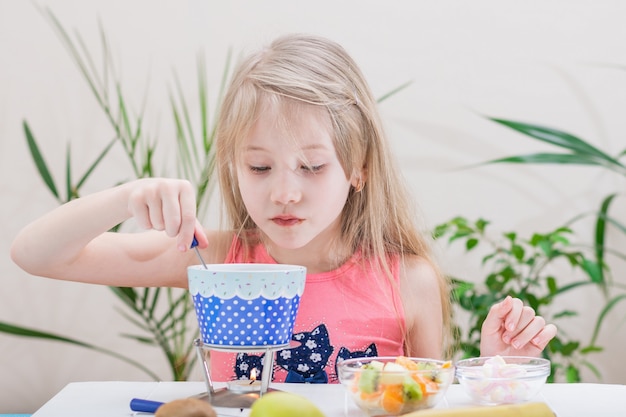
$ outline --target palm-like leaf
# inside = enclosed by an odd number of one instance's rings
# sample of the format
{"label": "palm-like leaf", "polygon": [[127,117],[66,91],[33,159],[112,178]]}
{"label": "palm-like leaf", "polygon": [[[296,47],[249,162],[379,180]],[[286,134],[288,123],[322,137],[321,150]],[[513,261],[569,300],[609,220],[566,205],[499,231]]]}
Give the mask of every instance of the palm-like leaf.
{"label": "palm-like leaf", "polygon": [[626,167],[617,159],[576,136],[564,131],[548,127],[511,120],[495,118],[488,118],[491,120],[536,140],[558,147],[565,151],[564,153],[539,153],[524,155],[518,155],[492,160],[485,163],[515,163],[593,165],[606,168],[622,175],[626,175]]}
{"label": "palm-like leaf", "polygon": [[99,346],[68,337],[59,335],[52,333],[16,325],[0,322],[0,332],[11,334],[15,336],[36,338],[67,343],[77,346],[90,349],[107,355],[123,361],[139,369],[140,369],[152,378],[158,380],[158,376],[142,364],[127,357]]}
{"label": "palm-like leaf", "polygon": [[35,138],[27,122],[23,120],[23,127],[31,155],[34,161],[38,171],[41,177],[52,194],[61,202],[61,198],[56,187],[55,182],[42,154]]}

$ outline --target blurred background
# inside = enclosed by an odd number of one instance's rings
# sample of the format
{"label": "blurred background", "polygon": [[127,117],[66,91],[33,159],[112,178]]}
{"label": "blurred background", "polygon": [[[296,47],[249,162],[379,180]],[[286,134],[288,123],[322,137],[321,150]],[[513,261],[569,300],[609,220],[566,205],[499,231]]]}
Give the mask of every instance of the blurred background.
{"label": "blurred background", "polygon": [[[488,120],[485,115],[549,126],[569,132],[616,157],[626,146],[626,70],[625,27],[626,3],[618,0],[528,0],[524,2],[496,0],[336,1],[296,2],[285,0],[246,1],[62,0],[34,1],[0,0],[0,274],[0,321],[77,338],[135,358],[163,379],[171,378],[161,351],[119,335],[135,329],[120,313],[124,306],[108,288],[32,277],[18,269],[9,258],[10,243],[21,227],[59,204],[46,187],[31,158],[23,126],[26,120],[57,183],[64,184],[68,143],[71,147],[71,167],[76,176],[85,171],[115,134],[47,13],[51,11],[72,38],[78,34],[99,67],[103,52],[101,36],[104,32],[130,114],[145,114],[141,130],[157,145],[154,155],[156,175],[179,176],[171,154],[176,145],[176,130],[170,106],[170,92],[180,91],[188,97],[189,112],[197,111],[197,56],[203,54],[209,101],[214,107],[230,50],[233,60],[287,32],[304,32],[324,35],[342,44],[362,68],[377,98],[410,81],[409,85],[380,104],[382,116],[403,172],[418,203],[427,230],[456,216],[488,219],[495,233],[514,231],[525,236],[554,229],[582,213],[596,210],[607,195],[625,191],[624,177],[596,167],[504,164],[468,167],[495,158],[555,149]],[[33,412],[70,382],[96,380],[150,380],[146,373],[111,356],[59,342],[20,337],[0,332],[0,412]],[[582,381],[626,384],[623,353],[626,342],[626,302],[606,312],[596,344],[605,350],[590,357],[602,378],[583,367]],[[606,300],[600,291],[585,286],[559,301],[559,308],[578,310],[578,315],[561,321],[558,327],[572,337],[588,340]],[[120,147],[116,145],[80,189],[84,195],[132,178],[133,173]],[[445,272],[478,282],[484,279],[479,257],[467,255],[462,246],[449,246],[443,241],[437,252]],[[573,226],[580,244],[593,241],[593,222],[588,219]],[[625,283],[623,259],[610,260],[615,283]],[[607,242],[618,249],[626,243],[623,232],[608,229]],[[623,196],[617,196],[610,211],[618,217],[624,210]],[[208,226],[218,217],[210,206],[203,215]],[[566,276],[571,272],[566,265],[560,273]],[[200,379],[198,368],[189,378]]]}

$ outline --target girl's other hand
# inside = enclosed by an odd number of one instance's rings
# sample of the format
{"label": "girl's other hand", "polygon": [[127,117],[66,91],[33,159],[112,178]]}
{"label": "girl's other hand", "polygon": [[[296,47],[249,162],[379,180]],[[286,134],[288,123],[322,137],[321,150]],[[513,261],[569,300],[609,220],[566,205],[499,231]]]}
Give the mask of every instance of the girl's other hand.
{"label": "girl's other hand", "polygon": [[483,324],[481,331],[481,341],[480,346],[481,356],[492,356],[496,355],[509,356],[539,356],[548,343],[556,334],[557,330],[554,324],[546,324],[544,318],[535,315],[535,311],[530,307],[524,305],[520,299],[507,296],[504,300],[492,306]]}
{"label": "girl's other hand", "polygon": [[190,182],[185,180],[157,178],[148,178],[134,182],[128,198],[128,207],[129,213],[135,220],[139,226],[147,230],[152,229],[165,232],[168,236],[177,238],[177,247],[182,253],[190,248],[194,235],[198,242],[198,247],[205,249],[208,245],[208,240],[204,231],[196,217],[196,205],[195,192]]}

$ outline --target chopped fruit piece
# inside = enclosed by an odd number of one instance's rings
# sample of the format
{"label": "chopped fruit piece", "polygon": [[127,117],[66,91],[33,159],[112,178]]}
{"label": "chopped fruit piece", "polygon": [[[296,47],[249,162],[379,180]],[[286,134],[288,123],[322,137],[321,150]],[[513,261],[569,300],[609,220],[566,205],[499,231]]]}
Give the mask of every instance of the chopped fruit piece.
{"label": "chopped fruit piece", "polygon": [[381,405],[388,413],[397,414],[401,411],[404,404],[404,397],[403,392],[402,385],[391,385],[386,387],[383,393],[382,398]]}
{"label": "chopped fruit piece", "polygon": [[358,382],[358,386],[361,392],[369,394],[374,392],[377,390],[378,380],[380,375],[380,371],[372,368],[365,368],[361,374],[360,378]]}

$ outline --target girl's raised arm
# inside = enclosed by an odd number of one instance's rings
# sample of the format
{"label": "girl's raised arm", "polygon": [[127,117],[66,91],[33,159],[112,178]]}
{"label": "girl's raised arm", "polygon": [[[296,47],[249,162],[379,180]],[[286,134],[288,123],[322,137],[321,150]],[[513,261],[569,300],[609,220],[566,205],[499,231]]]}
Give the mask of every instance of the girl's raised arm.
{"label": "girl's raised arm", "polygon": [[[194,262],[193,253],[187,251],[195,234],[201,248],[207,248],[207,237],[196,219],[195,210],[195,194],[190,183],[183,180],[149,178],[131,182],[71,201],[46,214],[25,227],[16,237],[11,248],[12,260],[30,274],[59,279],[120,286],[186,286],[186,266]],[[117,233],[107,232],[115,226],[133,217],[139,227],[155,230],[148,233]]]}

